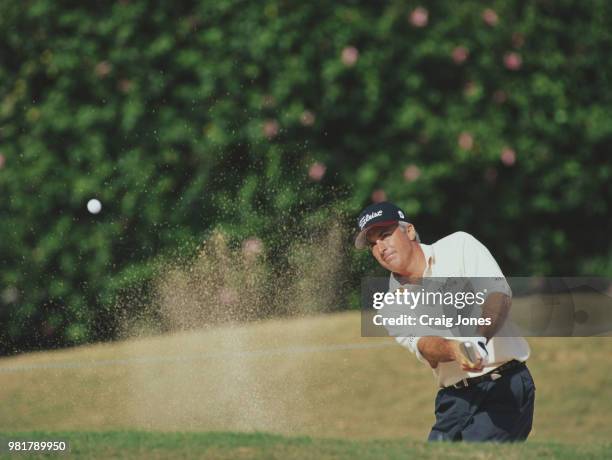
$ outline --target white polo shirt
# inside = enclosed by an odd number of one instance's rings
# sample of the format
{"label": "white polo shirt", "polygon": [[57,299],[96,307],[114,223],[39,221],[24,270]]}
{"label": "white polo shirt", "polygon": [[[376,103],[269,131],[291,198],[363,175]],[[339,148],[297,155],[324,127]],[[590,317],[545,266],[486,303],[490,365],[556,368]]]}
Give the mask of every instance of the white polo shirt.
{"label": "white polo shirt", "polygon": [[[456,232],[430,245],[420,244],[428,265],[422,277],[488,277],[487,282],[494,281],[493,290],[488,282],[488,294],[492,292],[501,292],[511,296],[511,291],[500,268],[486,247],[470,234],[463,232]],[[530,354],[530,347],[524,338],[511,333],[513,326],[508,321],[502,328],[503,336],[496,336],[490,339],[487,345],[490,362],[481,372],[464,372],[457,361],[440,362],[433,372],[439,386],[444,387],[458,382],[465,378],[473,377],[484,374],[513,359],[526,362]],[[429,365],[419,352],[417,344],[420,337],[406,337],[396,336],[396,341],[414,353],[419,360]],[[404,284],[392,274],[390,278],[389,291],[393,292],[403,288]],[[448,339],[463,340],[462,336]],[[388,328],[389,332],[393,335],[393,328]]]}

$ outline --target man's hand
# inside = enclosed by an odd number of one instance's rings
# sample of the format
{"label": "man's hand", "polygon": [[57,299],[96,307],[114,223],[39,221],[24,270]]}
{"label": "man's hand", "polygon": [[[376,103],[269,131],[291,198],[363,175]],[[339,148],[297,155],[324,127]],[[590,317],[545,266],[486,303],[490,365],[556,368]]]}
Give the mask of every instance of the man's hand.
{"label": "man's hand", "polygon": [[474,346],[477,356],[477,361],[471,364],[461,351],[460,346],[461,342],[456,340],[446,339],[441,337],[431,336],[425,336],[420,338],[417,344],[420,353],[429,363],[432,368],[436,368],[440,362],[458,361],[464,371],[471,372],[480,372],[488,362],[488,352],[486,346],[486,337],[475,337],[468,339]]}
{"label": "man's hand", "polygon": [[[487,339],[484,337],[475,337],[470,340],[463,342],[452,340],[450,346],[454,355],[454,359],[461,365],[462,370],[469,372],[479,372],[483,370],[484,366],[488,364],[488,351],[486,347],[486,343]],[[473,351],[473,360],[463,351],[462,346],[467,343],[470,344]]]}

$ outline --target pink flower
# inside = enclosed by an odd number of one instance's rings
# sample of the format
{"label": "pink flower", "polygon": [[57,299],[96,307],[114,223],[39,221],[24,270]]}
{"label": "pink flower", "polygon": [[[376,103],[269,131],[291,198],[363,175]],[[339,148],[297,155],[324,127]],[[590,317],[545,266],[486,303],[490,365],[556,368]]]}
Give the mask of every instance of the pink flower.
{"label": "pink flower", "polygon": [[522,60],[521,55],[515,52],[509,52],[504,55],[504,64],[506,68],[510,70],[515,71],[521,68],[522,64]]}
{"label": "pink flower", "polygon": [[242,248],[244,256],[248,257],[252,257],[261,254],[263,251],[263,242],[259,238],[255,237],[251,237],[243,242]]}
{"label": "pink flower", "polygon": [[502,162],[505,166],[513,166],[516,161],[516,154],[514,150],[512,148],[508,147],[504,147],[501,153],[500,158]]}
{"label": "pink flower", "polygon": [[497,104],[501,104],[505,102],[507,100],[507,96],[505,92],[502,90],[496,90],[493,95],[493,99]]}
{"label": "pink flower", "polygon": [[352,46],[349,46],[342,49],[341,60],[346,67],[352,67],[357,61],[359,57],[359,53],[358,49]]}
{"label": "pink flower", "polygon": [[426,26],[428,22],[428,10],[424,8],[419,6],[412,11],[409,16],[409,21],[412,26],[416,27],[421,28]]}
{"label": "pink flower", "polygon": [[100,61],[95,67],[94,71],[97,76],[101,78],[103,78],[107,76],[112,70],[112,64],[111,64],[107,61]]}
{"label": "pink flower", "polygon": [[404,179],[408,182],[413,182],[417,180],[420,176],[421,175],[421,171],[419,167],[415,165],[409,165],[404,171]]}
{"label": "pink flower", "polygon": [[124,93],[129,93],[132,87],[132,82],[128,79],[121,79],[118,83],[118,87],[121,92]]}
{"label": "pink flower", "polygon": [[461,64],[466,61],[469,55],[469,51],[466,47],[462,46],[458,46],[453,49],[452,54],[452,58],[456,65],[457,64]]}
{"label": "pink flower", "polygon": [[485,23],[490,26],[495,26],[498,22],[499,19],[497,13],[492,9],[488,8],[484,10],[482,14],[482,18]]}
{"label": "pink flower", "polygon": [[0,168],[1,170],[4,166],[6,162],[6,159],[4,155],[0,153]]}
{"label": "pink flower", "polygon": [[512,34],[512,43],[515,48],[521,48],[524,44],[525,39],[524,38],[523,33],[522,35],[520,32],[516,32]]}
{"label": "pink flower", "polygon": [[374,190],[371,196],[371,200],[375,203],[379,203],[385,201],[386,201],[387,197],[385,191],[382,189],[376,189],[378,190]]}
{"label": "pink flower", "polygon": [[472,149],[474,142],[473,136],[468,132],[461,132],[458,138],[458,146],[464,150],[468,150]]}
{"label": "pink flower", "polygon": [[263,132],[265,136],[269,139],[271,139],[278,135],[279,129],[279,125],[277,121],[273,119],[269,119],[271,120],[266,120],[263,126]]}
{"label": "pink flower", "polygon": [[308,174],[311,180],[319,182],[324,176],[326,171],[326,167],[323,163],[317,162],[316,162],[310,166]]}
{"label": "pink flower", "polygon": [[314,114],[310,111],[309,110],[305,110],[301,115],[300,119],[300,123],[304,126],[311,126],[314,124],[315,120],[316,119]]}

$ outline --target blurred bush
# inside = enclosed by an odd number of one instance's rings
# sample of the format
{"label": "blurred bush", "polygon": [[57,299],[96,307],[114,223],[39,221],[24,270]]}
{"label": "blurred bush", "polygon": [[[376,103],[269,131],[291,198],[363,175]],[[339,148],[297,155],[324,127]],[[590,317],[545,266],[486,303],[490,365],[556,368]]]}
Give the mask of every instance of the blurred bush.
{"label": "blurred bush", "polygon": [[[5,1],[0,6],[0,352],[71,344],[115,337],[134,307],[116,300],[126,290],[143,289],[156,278],[154,259],[191,253],[215,227],[238,245],[254,236],[263,239],[269,262],[279,270],[296,254],[289,249],[330,219],[343,222],[371,200],[392,199],[410,213],[425,243],[459,229],[473,233],[489,246],[507,274],[612,274],[610,234],[612,106],[610,49],[612,42],[610,2],[536,1],[453,2],[323,2],[149,2],[138,0],[93,4],[45,0]],[[365,254],[353,254],[343,263],[355,288],[363,271],[371,268]],[[85,202],[96,196],[104,206],[99,215],[89,215]]]}

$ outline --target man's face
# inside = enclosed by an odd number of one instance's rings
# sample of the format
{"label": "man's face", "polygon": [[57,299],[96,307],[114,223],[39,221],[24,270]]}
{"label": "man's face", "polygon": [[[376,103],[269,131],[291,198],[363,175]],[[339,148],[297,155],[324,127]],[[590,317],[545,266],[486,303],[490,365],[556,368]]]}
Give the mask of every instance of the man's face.
{"label": "man's face", "polygon": [[382,267],[392,272],[399,273],[403,273],[408,266],[413,253],[413,246],[411,240],[408,235],[408,228],[406,234],[396,223],[391,225],[382,227],[374,227],[367,232],[366,237],[373,255]]}

